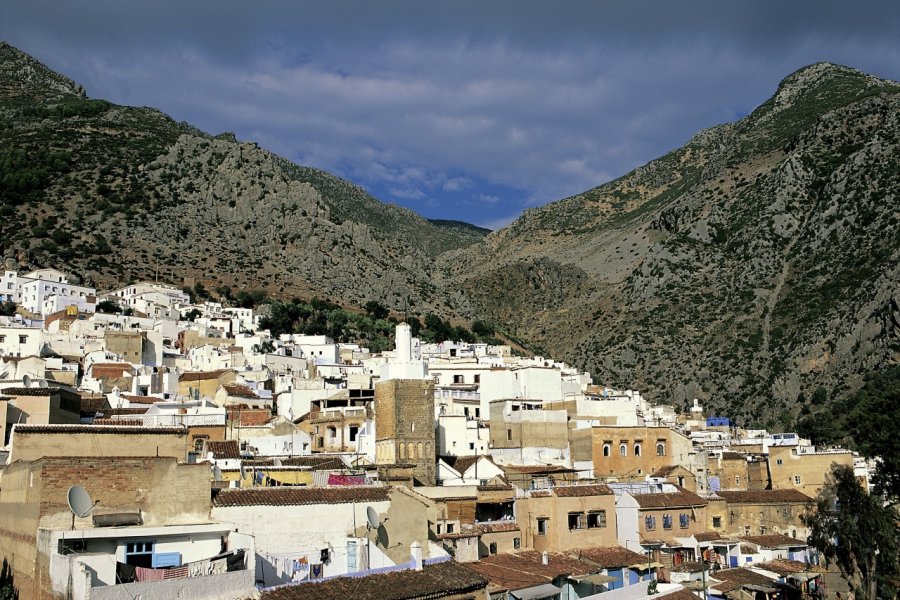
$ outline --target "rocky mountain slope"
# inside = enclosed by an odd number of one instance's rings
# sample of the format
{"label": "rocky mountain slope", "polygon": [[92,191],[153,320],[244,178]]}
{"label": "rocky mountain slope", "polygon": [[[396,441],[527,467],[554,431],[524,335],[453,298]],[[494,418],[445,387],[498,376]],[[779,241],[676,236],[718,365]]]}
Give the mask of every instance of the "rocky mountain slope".
{"label": "rocky mountain slope", "polygon": [[208,290],[218,285],[262,289],[286,296],[322,295],[356,307],[372,299],[397,309],[409,305],[423,310],[439,303],[430,279],[436,255],[480,240],[487,230],[445,222],[432,223],[409,210],[379,202],[357,186],[319,170],[297,166],[250,143],[238,142],[231,133],[213,137],[150,108],[125,107],[87,98],[82,88],[5,43],[0,46],[0,222],[0,250],[8,268],[58,266],[80,274],[101,289],[158,274],[173,282],[189,276],[205,282]]}
{"label": "rocky mountain slope", "polygon": [[605,383],[645,390],[653,399],[686,403],[695,397],[744,421],[789,426],[799,415],[822,409],[823,398],[834,398],[859,385],[862,375],[900,359],[900,171],[900,86],[845,67],[819,63],[788,76],[771,99],[742,120],[700,132],[688,144],[618,179],[580,195],[528,211],[508,228],[491,234],[483,243],[442,258],[442,284],[464,290],[471,300],[470,310],[509,324],[513,333],[549,353],[585,367]]}

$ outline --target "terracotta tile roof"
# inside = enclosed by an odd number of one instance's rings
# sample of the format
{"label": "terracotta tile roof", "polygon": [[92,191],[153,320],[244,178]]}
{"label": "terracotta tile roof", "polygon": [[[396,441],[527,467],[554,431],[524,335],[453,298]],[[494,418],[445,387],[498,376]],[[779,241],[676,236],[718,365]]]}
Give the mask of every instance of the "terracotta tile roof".
{"label": "terracotta tile roof", "polygon": [[109,409],[110,406],[106,397],[102,395],[92,396],[88,396],[82,395],[81,400],[81,413],[94,413],[100,410]]}
{"label": "terracotta tile roof", "polygon": [[794,547],[804,546],[808,545],[804,541],[781,534],[765,534],[767,535],[749,536],[744,536],[739,539],[752,543],[765,548]]}
{"label": "terracotta tile roof", "polygon": [[679,565],[675,565],[669,570],[673,572],[685,573],[689,573],[700,572],[701,566],[699,561],[685,561]]}
{"label": "terracotta tile roof", "polygon": [[773,560],[761,563],[754,563],[752,568],[757,568],[776,573],[780,575],[785,576],[797,573],[809,571],[813,568],[811,565],[798,561],[786,559],[773,559]]}
{"label": "terracotta tile roof", "polygon": [[113,426],[138,426],[143,427],[144,424],[142,420],[138,419],[118,419],[96,418],[92,421],[92,425]]}
{"label": "terracotta tile roof", "polygon": [[114,408],[103,409],[97,412],[99,417],[107,417],[121,415],[126,415],[145,414],[149,409],[149,407],[145,407]]}
{"label": "terracotta tile roof", "polygon": [[560,486],[552,488],[557,497],[583,497],[588,496],[611,495],[613,494],[612,490],[604,484],[598,484],[596,485],[582,485]]}
{"label": "terracotta tile roof", "polygon": [[569,551],[570,555],[597,566],[599,569],[614,568],[620,568],[640,564],[646,564],[648,556],[619,546],[597,547],[580,548]]}
{"label": "terracotta tile roof", "polygon": [[669,508],[693,506],[704,506],[709,503],[699,496],[682,488],[675,486],[678,490],[677,492],[633,494],[641,509],[654,508]]}
{"label": "terracotta tile roof", "polygon": [[724,569],[719,571],[713,576],[715,580],[721,581],[721,584],[712,584],[709,586],[723,592],[730,591],[748,585],[757,585],[771,587],[774,581],[770,578],[746,568],[735,568],[733,569]]}
{"label": "terracotta tile roof", "polygon": [[233,383],[235,384],[227,384],[223,386],[229,396],[253,399],[259,399],[259,397],[253,389],[244,384]]}
{"label": "terracotta tile roof", "polygon": [[38,434],[43,433],[56,434],[60,433],[73,434],[89,433],[96,434],[128,433],[145,435],[156,434],[184,435],[185,431],[182,427],[159,426],[153,427],[131,426],[84,425],[76,424],[40,425],[18,424],[13,427],[16,433]]}
{"label": "terracotta tile roof", "polygon": [[32,396],[36,397],[45,396],[50,396],[58,391],[58,388],[41,388],[35,387],[31,388],[23,387],[19,387],[15,388],[6,388],[2,390],[3,394],[11,397],[18,396]]}
{"label": "terracotta tile roof", "polygon": [[737,460],[746,461],[748,457],[744,454],[739,452],[730,451],[722,452],[722,456],[723,460]]}
{"label": "terracotta tile roof", "polygon": [[491,533],[514,532],[520,531],[520,528],[515,521],[505,521],[501,522],[476,524],[474,530],[482,534]]}
{"label": "terracotta tile roof", "polygon": [[186,382],[218,379],[223,374],[229,371],[228,369],[222,369],[220,370],[192,372],[186,372],[181,374],[179,378],[179,382]]}
{"label": "terracotta tile roof", "polygon": [[207,452],[212,452],[215,459],[236,459],[240,458],[239,443],[235,440],[228,440],[224,441],[207,441],[205,445]]}
{"label": "terracotta tile roof", "polygon": [[704,542],[717,540],[721,539],[720,533],[715,532],[702,532],[694,535],[695,539],[699,542]]}
{"label": "terracotta tile roof", "polygon": [[90,368],[91,377],[95,379],[108,378],[122,378],[125,373],[133,373],[133,368],[131,364],[127,363],[94,363]]}
{"label": "terracotta tile roof", "polygon": [[271,410],[264,408],[239,408],[230,406],[226,407],[228,420],[239,420],[240,426],[256,426],[263,425],[270,421],[273,417]]}
{"label": "terracotta tile roof", "polygon": [[662,467],[655,472],[651,474],[651,477],[658,477],[663,478],[668,477],[671,473],[680,467],[677,465],[666,466]]}
{"label": "terracotta tile roof", "polygon": [[715,494],[730,503],[768,503],[789,502],[808,503],[813,502],[812,498],[795,489],[783,489],[781,490],[763,490],[741,491],[719,491]]}
{"label": "terracotta tile roof", "polygon": [[698,600],[698,596],[692,592],[686,589],[682,589],[671,593],[655,597],[654,600]]}
{"label": "terracotta tile roof", "polygon": [[394,571],[361,577],[339,577],[322,581],[280,586],[262,591],[261,600],[332,600],[346,598],[356,600],[409,600],[423,598],[439,598],[481,591],[486,588],[488,581],[468,566],[452,561],[446,561],[426,566],[420,571],[410,569]]}
{"label": "terracotta tile roof", "polygon": [[388,488],[373,486],[348,486],[331,488],[321,487],[312,487],[237,489],[222,490],[213,500],[213,506],[218,507],[257,506],[263,505],[272,506],[288,506],[318,504],[336,504],[374,502],[381,502],[389,500]]}
{"label": "terracotta tile roof", "polygon": [[526,551],[513,554],[497,554],[482,559],[474,563],[468,563],[471,568],[487,577],[493,586],[509,590],[521,589],[549,582],[561,575],[586,575],[595,573],[600,569],[586,562],[559,552],[548,552],[548,565],[542,563],[542,553],[537,551]]}
{"label": "terracotta tile roof", "polygon": [[140,396],[136,395],[122,394],[122,397],[126,399],[131,403],[140,404],[153,404],[164,401],[162,398],[149,396]]}
{"label": "terracotta tile roof", "polygon": [[504,469],[524,474],[538,474],[571,473],[576,471],[573,469],[556,465],[504,465]]}

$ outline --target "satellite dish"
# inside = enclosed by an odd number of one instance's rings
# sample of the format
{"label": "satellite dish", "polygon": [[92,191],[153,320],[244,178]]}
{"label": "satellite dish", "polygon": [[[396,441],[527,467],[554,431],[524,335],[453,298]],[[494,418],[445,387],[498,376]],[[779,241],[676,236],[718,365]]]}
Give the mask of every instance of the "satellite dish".
{"label": "satellite dish", "polygon": [[92,511],[94,504],[90,496],[83,486],[77,485],[72,485],[67,492],[67,500],[69,508],[74,515],[80,518],[84,518]]}
{"label": "satellite dish", "polygon": [[279,467],[283,466],[282,458],[276,457],[273,460],[273,464],[275,467]]}
{"label": "satellite dish", "polygon": [[222,481],[222,476],[223,476],[221,468],[218,466],[214,466],[213,471],[213,476],[215,481]]}
{"label": "satellite dish", "polygon": [[244,464],[242,463],[240,467],[240,472],[241,478],[242,480],[247,478],[248,476],[248,471]]}
{"label": "satellite dish", "polygon": [[367,509],[367,514],[368,524],[371,529],[378,529],[381,524],[377,511],[373,507],[369,506]]}
{"label": "satellite dish", "polygon": [[38,383],[38,387],[41,388],[46,388],[49,386],[48,385],[47,381],[42,379]]}
{"label": "satellite dish", "polygon": [[386,529],[383,523],[377,528],[376,537],[376,545],[379,545],[384,548],[389,548],[389,537]]}
{"label": "satellite dish", "polygon": [[26,374],[27,375],[23,375],[22,380],[23,387],[27,387],[26,388],[30,387],[32,380],[30,376]]}

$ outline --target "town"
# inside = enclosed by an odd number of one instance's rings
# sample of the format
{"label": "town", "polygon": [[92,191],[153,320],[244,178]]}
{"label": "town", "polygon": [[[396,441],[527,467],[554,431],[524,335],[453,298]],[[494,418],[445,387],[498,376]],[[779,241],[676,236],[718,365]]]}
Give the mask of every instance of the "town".
{"label": "town", "polygon": [[823,597],[825,561],[809,543],[805,519],[835,465],[849,467],[867,489],[875,462],[846,449],[815,446],[795,433],[738,427],[727,415],[708,414],[697,399],[687,411],[645,399],[640,390],[614,389],[551,357],[524,356],[508,345],[458,341],[423,342],[404,319],[396,319],[393,349],[380,352],[318,334],[273,334],[261,326],[260,310],[195,299],[177,286],[145,281],[102,292],[72,282],[62,271],[44,269],[23,274],[7,269],[0,280],[0,300],[17,310],[0,319],[0,416],[6,428],[0,460],[0,553],[22,598],[112,599],[117,598],[390,598],[610,600],[720,598],[793,599]]}

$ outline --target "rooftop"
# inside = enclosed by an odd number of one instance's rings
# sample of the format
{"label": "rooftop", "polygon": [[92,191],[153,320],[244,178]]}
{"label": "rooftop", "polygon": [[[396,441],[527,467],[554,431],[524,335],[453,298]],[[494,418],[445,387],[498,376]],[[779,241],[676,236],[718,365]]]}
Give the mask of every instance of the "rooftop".
{"label": "rooftop", "polygon": [[808,503],[813,502],[812,498],[795,489],[782,489],[780,490],[762,490],[740,491],[717,491],[715,494],[730,503],[763,503],[786,502],[793,502]]}
{"label": "rooftop", "polygon": [[447,561],[436,564],[425,565],[422,570],[402,570],[376,574],[363,577],[339,577],[323,581],[281,586],[262,591],[261,600],[333,600],[339,598],[351,598],[355,600],[406,600],[425,598],[437,598],[447,595],[474,592],[484,589],[488,583],[486,579],[467,566],[453,561]]}
{"label": "rooftop", "polygon": [[678,491],[668,492],[634,493],[633,496],[642,509],[665,508],[669,508],[693,506],[706,506],[708,502],[696,494],[674,485]]}
{"label": "rooftop", "polygon": [[295,487],[236,489],[221,490],[213,499],[213,507],[268,506],[288,506],[322,504],[336,504],[382,502],[390,500],[388,487],[370,486],[348,486],[346,487]]}

